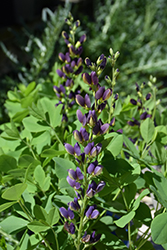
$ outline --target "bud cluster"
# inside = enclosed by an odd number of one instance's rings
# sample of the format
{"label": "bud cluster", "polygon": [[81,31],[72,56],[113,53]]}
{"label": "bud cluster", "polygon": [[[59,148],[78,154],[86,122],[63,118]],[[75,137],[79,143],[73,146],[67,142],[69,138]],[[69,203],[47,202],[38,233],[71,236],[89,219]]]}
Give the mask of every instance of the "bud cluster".
{"label": "bud cluster", "polygon": [[145,82],[140,85],[142,86],[139,86],[136,82],[136,91],[138,95],[138,98],[136,99],[131,98],[130,101],[130,103],[134,106],[136,106],[138,111],[139,115],[138,119],[137,119],[133,117],[132,120],[128,121],[128,125],[133,126],[138,125],[136,126],[140,126],[140,120],[145,120],[146,118],[150,118],[152,117],[151,112],[148,107],[146,109],[145,107],[148,101],[151,100],[152,96],[152,94],[151,93],[147,93],[146,95],[143,94],[143,90],[146,85]]}
{"label": "bud cluster", "polygon": [[62,65],[61,69],[57,69],[57,71],[56,71],[58,75],[61,79],[61,84],[58,86],[54,86],[53,88],[59,100],[58,104],[56,105],[63,104],[64,104],[62,112],[63,112],[63,121],[67,122],[68,118],[68,115],[69,111],[75,103],[75,96],[80,92],[78,91],[73,91],[72,89],[74,85],[75,79],[82,71],[83,69],[83,61],[81,57],[80,56],[83,50],[82,45],[86,40],[86,36],[85,34],[81,36],[77,42],[75,42],[75,33],[77,28],[79,27],[80,23],[79,21],[73,22],[73,18],[71,14],[68,15],[70,16],[66,19],[66,23],[70,26],[69,27],[70,34],[64,31],[63,30],[62,35],[68,48],[68,53],[67,51],[64,55],[63,53],[59,53],[59,58],[63,65]]}

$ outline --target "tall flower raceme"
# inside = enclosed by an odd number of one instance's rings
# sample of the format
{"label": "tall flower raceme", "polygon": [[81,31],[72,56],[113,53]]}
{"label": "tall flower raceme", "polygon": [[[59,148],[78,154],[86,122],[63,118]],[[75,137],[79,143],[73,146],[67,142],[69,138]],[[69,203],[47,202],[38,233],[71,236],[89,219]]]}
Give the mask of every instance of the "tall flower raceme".
{"label": "tall flower raceme", "polygon": [[[100,192],[105,186],[105,182],[99,178],[103,170],[103,167],[100,163],[103,149],[101,143],[95,143],[97,137],[108,132],[110,126],[114,122],[108,123],[104,123],[100,117],[102,112],[108,105],[107,101],[113,94],[112,88],[106,88],[99,83],[99,77],[106,65],[107,61],[106,57],[102,54],[94,65],[87,57],[85,63],[94,70],[89,74],[83,72],[82,77],[84,82],[89,85],[93,97],[91,97],[86,93],[84,97],[79,94],[76,95],[76,101],[81,108],[76,111],[77,118],[81,125],[80,129],[73,130],[73,136],[76,141],[75,145],[73,146],[68,143],[65,143],[65,150],[76,159],[77,166],[76,170],[70,169],[68,171],[67,181],[71,187],[75,189],[76,195],[73,201],[68,203],[68,208],[61,207],[60,212],[65,220],[64,228],[68,233],[72,235],[76,249],[84,249],[100,240],[101,234],[98,234],[98,232],[89,230],[90,220],[96,220],[100,215],[97,205],[93,203],[92,198]],[[113,96],[114,100],[118,97]],[[112,106],[114,106],[114,101]]]}
{"label": "tall flower raceme", "polygon": [[75,103],[75,96],[80,92],[78,91],[73,89],[75,78],[82,72],[83,68],[83,61],[81,57],[80,56],[83,50],[82,45],[85,41],[86,40],[86,36],[85,34],[81,36],[77,42],[75,42],[75,34],[77,29],[80,25],[80,21],[73,22],[73,18],[71,14],[69,14],[69,17],[65,20],[66,22],[69,26],[70,34],[64,31],[63,30],[62,35],[68,48],[68,53],[67,51],[64,55],[63,53],[59,53],[59,58],[63,65],[61,69],[57,69],[57,73],[61,79],[61,84],[58,86],[54,86],[54,90],[59,100],[58,104],[56,105],[63,104],[64,103],[62,113],[63,111],[63,117],[62,121],[67,122],[70,110]]}

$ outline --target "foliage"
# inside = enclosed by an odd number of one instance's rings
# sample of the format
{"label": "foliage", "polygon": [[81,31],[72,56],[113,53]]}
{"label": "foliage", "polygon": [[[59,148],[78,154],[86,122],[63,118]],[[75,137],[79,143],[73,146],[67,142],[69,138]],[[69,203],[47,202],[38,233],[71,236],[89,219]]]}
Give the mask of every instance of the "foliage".
{"label": "foliage", "polygon": [[[62,64],[56,63],[50,75],[53,81],[38,84],[33,81],[26,86],[22,84],[9,91],[5,106],[8,111],[10,122],[1,124],[0,151],[0,190],[1,194],[0,203],[1,220],[0,225],[0,232],[3,236],[0,241],[0,249],[18,250],[27,249],[90,249],[154,249],[148,239],[151,235],[154,242],[161,245],[165,248],[167,243],[165,236],[167,199],[166,194],[167,177],[166,160],[166,140],[167,136],[166,121],[166,109],[163,109],[157,96],[156,78],[151,76],[147,83],[136,84],[136,94],[128,95],[123,102],[117,92],[117,80],[121,72],[117,68],[117,63],[121,58],[120,53],[109,49],[109,56],[99,55],[95,62],[86,57],[84,66],[81,55],[86,36],[82,35],[76,40],[76,34],[80,23],[78,19],[75,23],[70,13],[66,21],[69,28],[69,34],[65,30],[62,34],[68,49],[66,53],[58,53]],[[142,201],[145,196],[153,196],[157,204],[153,212],[153,217],[149,206]],[[138,232],[143,224],[147,229],[139,238]],[[103,77],[107,67],[112,68],[112,73]],[[161,166],[161,171],[157,171],[155,166]]]}

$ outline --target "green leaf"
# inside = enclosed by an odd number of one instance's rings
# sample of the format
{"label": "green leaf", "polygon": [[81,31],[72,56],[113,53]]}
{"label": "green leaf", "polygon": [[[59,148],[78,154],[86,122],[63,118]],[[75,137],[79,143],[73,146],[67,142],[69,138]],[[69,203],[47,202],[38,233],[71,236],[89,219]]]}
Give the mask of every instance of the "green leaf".
{"label": "green leaf", "polygon": [[47,213],[44,208],[38,205],[35,205],[34,208],[34,214],[36,219],[46,221],[47,222],[48,217]]}
{"label": "green leaf", "polygon": [[68,174],[67,170],[71,168],[75,170],[76,170],[76,167],[73,162],[70,161],[62,158],[54,157],[53,160],[54,160],[56,164],[55,163],[55,168],[56,174],[59,179],[66,178]]}
{"label": "green leaf", "polygon": [[25,183],[21,183],[17,184],[11,187],[6,190],[5,191],[2,195],[2,198],[8,200],[19,200],[22,194],[25,190],[27,188],[27,184]]}
{"label": "green leaf", "polygon": [[42,152],[41,157],[45,157],[44,158],[46,157],[53,158],[53,157],[65,154],[66,153],[65,149],[64,151],[60,151],[53,149],[46,149]]}
{"label": "green leaf", "polygon": [[47,219],[47,223],[51,226],[52,226],[57,223],[58,223],[58,222],[60,218],[59,212],[57,208],[55,207],[53,207],[49,212]]}
{"label": "green leaf", "polygon": [[40,154],[44,146],[45,148],[46,144],[48,146],[50,146],[51,142],[51,136],[49,132],[50,131],[45,131],[45,132],[36,137],[33,138],[31,144],[35,146],[37,150],[37,153]]}
{"label": "green leaf", "polygon": [[12,117],[13,121],[17,123],[18,121],[18,123],[22,121],[29,113],[29,110],[25,109],[22,111],[18,112]]}
{"label": "green leaf", "polygon": [[29,83],[24,93],[26,97],[27,96],[34,90],[34,89],[36,85],[36,83],[34,82],[30,82],[32,83]]}
{"label": "green leaf", "polygon": [[150,118],[148,118],[142,122],[140,126],[140,130],[142,137],[146,143],[150,142],[152,140],[154,133],[155,130],[154,123]]}
{"label": "green leaf", "polygon": [[41,132],[43,131],[50,130],[50,127],[45,124],[43,125],[39,124],[39,119],[35,117],[31,116],[27,117],[23,119],[23,124],[26,129],[31,132]]}
{"label": "green leaf", "polygon": [[127,224],[133,219],[135,215],[135,211],[130,211],[130,212],[125,215],[124,215],[119,219],[113,222],[117,225],[117,226],[122,228],[126,226],[126,224]]}
{"label": "green leaf", "polygon": [[107,149],[111,152],[114,157],[115,157],[119,154],[122,149],[123,143],[123,135],[121,134],[117,134],[111,141],[107,147]]}
{"label": "green leaf", "polygon": [[136,211],[135,219],[137,219],[137,221],[142,223],[143,224],[148,225],[146,226],[150,227],[150,224],[152,220],[151,211],[149,207],[150,206],[148,206],[144,203],[141,202],[140,205]]}
{"label": "green leaf", "polygon": [[45,173],[43,169],[39,164],[35,169],[34,173],[34,177],[37,182],[38,183],[40,187],[42,186],[45,179]]}
{"label": "green leaf", "polygon": [[134,202],[133,205],[132,209],[134,210],[138,209],[139,205],[140,205],[140,201],[147,195],[151,192],[147,189],[146,189],[144,190],[143,190]]}
{"label": "green leaf", "polygon": [[50,100],[46,97],[45,97],[40,100],[40,103],[46,115],[47,112],[49,115],[49,122],[53,128],[54,128],[60,125],[61,123],[62,117],[61,113],[60,115],[62,109],[62,105],[57,105],[59,106],[55,107],[55,103],[54,99],[53,101]]}
{"label": "green leaf", "polygon": [[35,118],[42,120],[43,120],[47,119],[45,117],[44,111],[41,106],[39,109],[33,102],[31,107],[29,107],[30,116],[31,115]]}
{"label": "green leaf", "polygon": [[20,231],[27,226],[28,222],[28,221],[21,218],[19,218],[15,216],[11,215],[13,216],[10,216],[3,220],[0,224],[0,226],[3,230],[4,231],[9,234],[14,232],[16,231]]}
{"label": "green leaf", "polygon": [[150,187],[153,192],[154,192],[158,199],[161,204],[167,209],[167,192],[166,194],[167,186],[167,180],[163,175],[162,173],[157,172],[153,174],[153,181],[157,189],[154,189],[156,188],[152,186]]}
{"label": "green leaf", "polygon": [[15,159],[16,158],[11,157],[13,156],[5,155],[1,155],[0,158],[0,171],[6,173],[10,170],[18,168],[17,167],[17,163]]}
{"label": "green leaf", "polygon": [[166,244],[167,242],[166,231],[167,233],[167,213],[162,213],[164,214],[161,214],[155,217],[151,224],[151,233],[153,241],[157,244]]}
{"label": "green leaf", "polygon": [[4,211],[5,210],[16,203],[17,201],[13,202],[8,202],[1,205],[0,206],[0,212]]}
{"label": "green leaf", "polygon": [[130,151],[132,152],[135,157],[140,158],[140,157],[139,153],[135,146],[132,142],[133,141],[130,141],[128,137],[124,135],[123,134],[123,139],[125,144]]}
{"label": "green leaf", "polygon": [[10,137],[11,137],[15,139],[19,139],[20,138],[19,135],[18,131],[16,131],[10,128],[4,124],[4,130],[6,134]]}
{"label": "green leaf", "polygon": [[37,221],[32,221],[34,222],[31,222],[28,224],[27,225],[28,228],[35,233],[37,233],[45,231],[49,229],[50,229],[50,227],[46,225],[41,222]]}

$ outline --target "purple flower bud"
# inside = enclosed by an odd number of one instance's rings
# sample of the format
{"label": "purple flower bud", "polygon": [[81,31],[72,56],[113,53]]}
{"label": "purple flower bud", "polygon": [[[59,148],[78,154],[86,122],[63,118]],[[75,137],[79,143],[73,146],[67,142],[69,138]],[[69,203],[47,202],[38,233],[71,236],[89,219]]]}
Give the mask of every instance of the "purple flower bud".
{"label": "purple flower bud", "polygon": [[90,175],[93,171],[94,173],[94,170],[98,163],[97,159],[96,161],[93,162],[88,166],[87,171]]}
{"label": "purple flower bud", "polygon": [[94,171],[94,175],[97,176],[101,174],[102,172],[103,166],[101,165],[97,165],[99,166],[95,167]]}
{"label": "purple flower bud", "polygon": [[85,154],[87,154],[88,155],[94,146],[94,142],[90,143],[88,143],[86,147],[84,149]]}
{"label": "purple flower bud", "polygon": [[82,138],[81,134],[78,130],[74,130],[73,133],[75,140],[76,140],[81,143],[82,143]]}
{"label": "purple flower bud", "polygon": [[66,75],[59,69],[56,70],[56,71],[59,76],[59,77],[63,78],[64,77],[65,79]]}
{"label": "purple flower bud", "polygon": [[61,83],[60,85],[60,89],[59,87],[61,93],[62,92],[64,95],[65,93],[66,92],[64,87]]}
{"label": "purple flower bud", "polygon": [[97,100],[101,98],[102,98],[103,95],[105,91],[105,87],[100,87],[97,91],[95,95],[95,97]]}
{"label": "purple flower bud", "polygon": [[130,99],[130,103],[134,105],[137,105],[137,101],[134,99]]}
{"label": "purple flower bud", "polygon": [[80,21],[78,19],[75,24],[77,28],[78,27],[80,26]]}
{"label": "purple flower bud", "polygon": [[91,73],[91,80],[94,85],[98,85],[98,78],[95,72],[93,70]]}
{"label": "purple flower bud", "polygon": [[70,219],[70,220],[74,219],[74,215],[73,211],[69,210],[71,209],[69,207],[67,211],[64,207],[61,207],[59,210],[62,216],[66,218],[66,219]]}
{"label": "purple flower bud", "polygon": [[91,60],[87,57],[85,60],[85,63],[88,67],[92,65],[92,64]]}
{"label": "purple flower bud", "polygon": [[88,108],[92,107],[91,106],[91,102],[88,94],[86,94],[85,97],[85,103]]}
{"label": "purple flower bud", "polygon": [[86,35],[85,34],[81,36],[79,40],[81,44],[86,41]]}
{"label": "purple flower bud", "polygon": [[91,85],[91,76],[87,73],[83,73],[82,77],[84,82],[90,85]]}
{"label": "purple flower bud", "polygon": [[112,94],[112,90],[111,89],[107,89],[104,93],[103,96],[103,100],[108,100]]}
{"label": "purple flower bud", "polygon": [[100,240],[101,234],[97,234],[95,237],[95,230],[91,235],[90,240],[90,244],[92,244]]}
{"label": "purple flower bud", "polygon": [[86,212],[86,214],[85,212],[86,217],[90,218],[92,213],[95,208],[94,206],[89,206],[89,207]]}
{"label": "purple flower bud", "polygon": [[80,129],[80,133],[82,137],[83,141],[88,141],[89,139],[89,134],[86,130],[86,129],[81,127]]}
{"label": "purple flower bud", "polygon": [[59,57],[60,60],[64,62],[66,59],[65,55],[63,53],[59,53],[58,57]]}
{"label": "purple flower bud", "polygon": [[97,118],[95,110],[91,111],[92,110],[89,110],[87,118],[87,124],[88,122],[91,127],[92,127],[96,124],[97,120]]}
{"label": "purple flower bud", "polygon": [[81,171],[79,167],[77,167],[76,170],[77,179],[80,180],[81,180],[85,177],[84,176]]}
{"label": "purple flower bud", "polygon": [[82,114],[83,113],[79,110],[77,110],[77,116],[78,120],[83,124],[84,127],[86,124],[86,116]]}
{"label": "purple flower bud", "polygon": [[85,103],[85,99],[80,95],[76,95],[76,101],[80,106],[84,107]]}
{"label": "purple flower bud", "polygon": [[64,31],[62,33],[63,38],[68,40],[69,39],[69,35]]}
{"label": "purple flower bud", "polygon": [[81,240],[82,242],[87,243],[91,240],[90,239],[91,236],[87,234],[86,230],[84,234],[84,235]]}
{"label": "purple flower bud", "polygon": [[66,143],[65,144],[65,148],[68,153],[72,155],[74,155],[74,149],[70,144]]}
{"label": "purple flower bud", "polygon": [[75,226],[71,221],[70,226],[67,221],[66,221],[64,225],[64,229],[69,233],[71,234],[75,234]]}
{"label": "purple flower bud", "polygon": [[107,61],[106,57],[104,57],[103,60],[100,65],[100,68],[103,69],[105,68]]}
{"label": "purple flower bud", "polygon": [[70,186],[77,190],[80,189],[80,185],[81,187],[80,183],[79,183],[72,179],[68,176],[67,175],[67,179],[66,177],[68,183],[69,183]]}
{"label": "purple flower bud", "polygon": [[69,63],[71,60],[69,52],[68,51],[65,55],[65,60]]}
{"label": "purple flower bud", "polygon": [[117,100],[119,96],[117,92],[114,97],[115,100]]}
{"label": "purple flower bud", "polygon": [[105,186],[106,185],[104,181],[100,181],[98,185],[97,184],[96,193],[97,193],[101,191]]}
{"label": "purple flower bud", "polygon": [[71,79],[67,79],[65,83],[65,86],[68,87],[72,87],[73,85],[73,80]]}
{"label": "purple flower bud", "polygon": [[61,214],[64,218],[68,219],[68,211],[63,207],[62,206],[59,210]]}
{"label": "purple flower bud", "polygon": [[81,154],[80,145],[79,147],[78,141],[74,146],[74,151],[77,156],[80,156]]}
{"label": "purple flower bud", "polygon": [[77,179],[77,175],[75,171],[72,169],[68,169],[67,172],[68,170],[68,174],[71,179],[76,180]]}
{"label": "purple flower bud", "polygon": [[96,209],[94,210],[93,211],[90,218],[92,219],[96,219],[99,215],[99,211]]}
{"label": "purple flower bud", "polygon": [[67,115],[65,114],[63,114],[62,118],[62,122],[67,122],[68,120]]}
{"label": "purple flower bud", "polygon": [[107,123],[105,124],[103,124],[100,128],[101,132],[100,130],[100,133],[103,134],[107,132],[109,128],[109,124]]}
{"label": "purple flower bud", "polygon": [[90,155],[93,157],[97,156],[100,152],[102,148],[102,144],[100,143],[99,142],[96,146],[91,149]]}
{"label": "purple flower bud", "polygon": [[146,100],[149,100],[151,97],[151,93],[148,93],[146,96]]}
{"label": "purple flower bud", "polygon": [[83,51],[83,49],[81,45],[76,51],[76,55],[81,55],[81,54]]}
{"label": "purple flower bud", "polygon": [[82,72],[83,68],[82,64],[74,73],[76,75],[80,74]]}
{"label": "purple flower bud", "polygon": [[140,115],[140,119],[142,120],[146,119],[147,113],[148,112],[145,112]]}
{"label": "purple flower bud", "polygon": [[77,64],[78,67],[82,65],[83,61],[81,57],[79,59],[78,57]]}
{"label": "purple flower bud", "polygon": [[136,91],[139,92],[140,90],[139,85],[136,83],[135,82],[136,87]]}
{"label": "purple flower bud", "polygon": [[115,124],[115,117],[113,117],[109,125],[112,126],[116,125]]}
{"label": "purple flower bud", "polygon": [[75,196],[74,201],[69,202],[68,204],[69,208],[73,211],[78,211],[80,208],[80,206],[78,202],[78,200]]}

